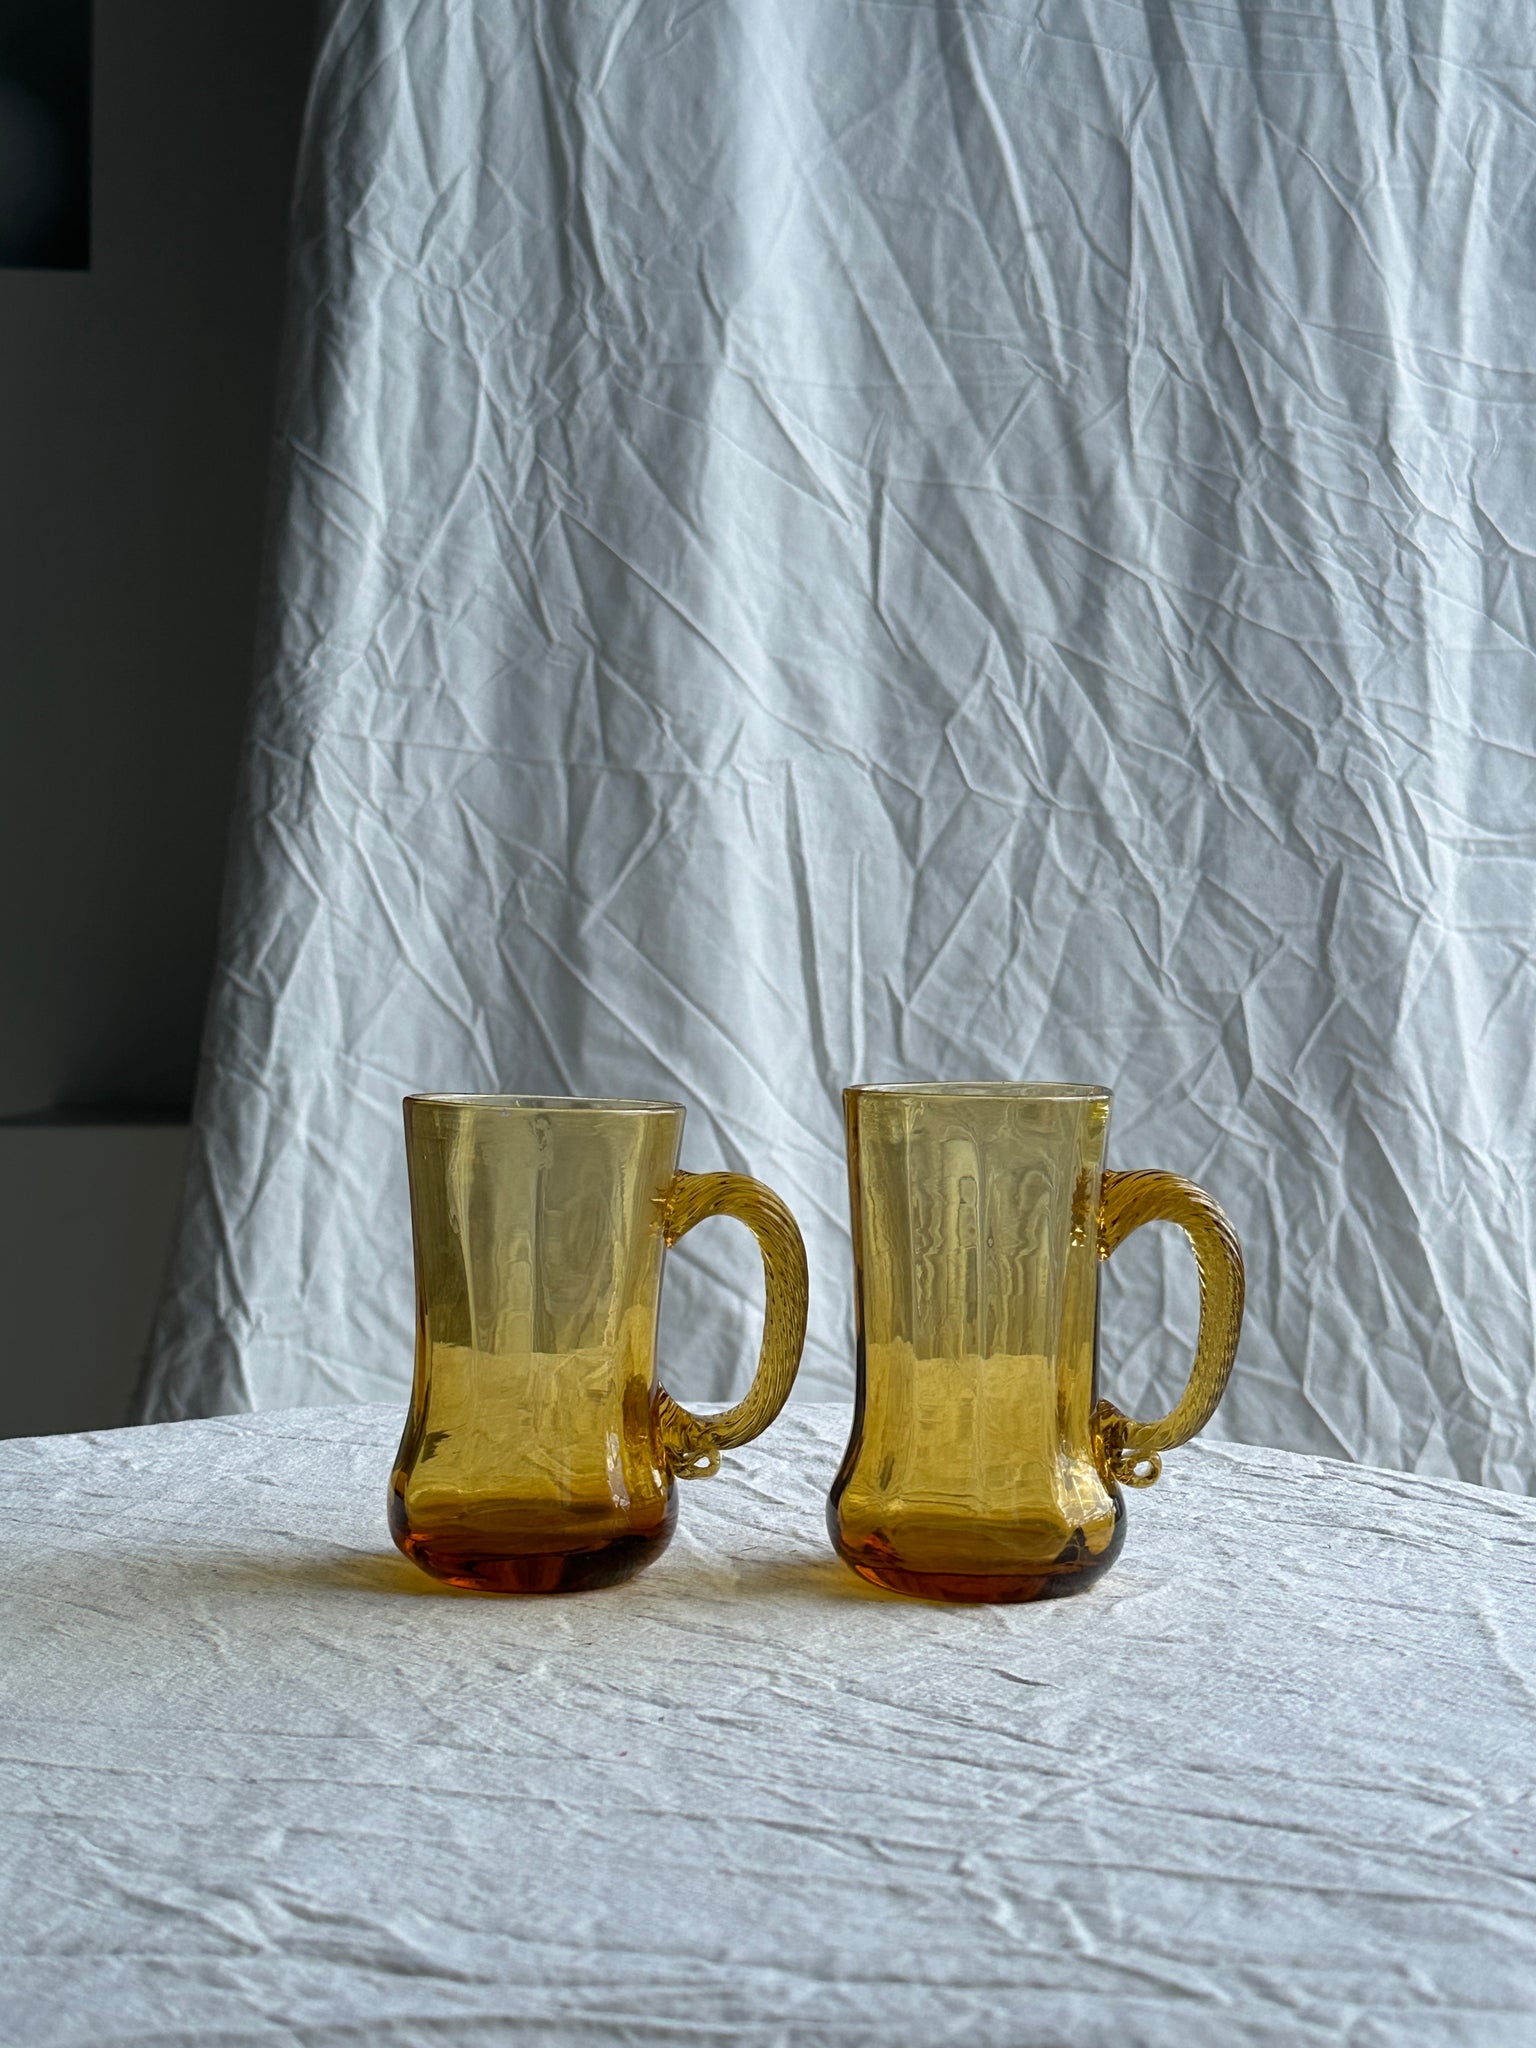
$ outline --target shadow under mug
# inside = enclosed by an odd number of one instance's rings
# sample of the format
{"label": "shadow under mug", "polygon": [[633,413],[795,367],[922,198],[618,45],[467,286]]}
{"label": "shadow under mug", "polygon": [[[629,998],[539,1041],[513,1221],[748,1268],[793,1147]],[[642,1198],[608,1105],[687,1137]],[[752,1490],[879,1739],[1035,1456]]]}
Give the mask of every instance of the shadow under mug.
{"label": "shadow under mug", "polygon": [[[1106,1172],[1103,1163],[1112,1095],[1097,1086],[940,1085],[850,1088],[844,1095],[854,1245],[857,1381],[852,1435],[828,1505],[828,1526],[837,1553],[865,1580],[901,1593],[949,1601],[1019,1602],[1083,1586],[1112,1564],[1125,1536],[1121,1485],[1148,1486],[1160,1475],[1160,1453],[1191,1438],[1209,1419],[1228,1384],[1241,1323],[1245,1277],[1237,1237],[1216,1202],[1192,1183],[1162,1172]],[[1186,1388],[1171,1412],[1153,1422],[1135,1422],[1098,1396],[1099,1266],[1134,1228],[1156,1219],[1176,1222],[1188,1235],[1198,1264],[1201,1308],[1196,1355]]]}
{"label": "shadow under mug", "polygon": [[[416,1283],[417,1331],[412,1401],[390,1484],[389,1527],[400,1550],[425,1570],[460,1587],[535,1594],[616,1584],[659,1556],[676,1525],[675,1479],[710,1475],[723,1452],[758,1436],[781,1410],[798,1368],[806,1324],[807,1286],[804,1247],[790,1211],[765,1185],[741,1175],[676,1170],[685,1112],[677,1103],[425,1095],[404,1102]],[[657,1378],[655,1352],[664,1248],[713,1215],[735,1216],[757,1235],[765,1272],[766,1310],[759,1366],[746,1398],[724,1413],[701,1420],[673,1401]]]}

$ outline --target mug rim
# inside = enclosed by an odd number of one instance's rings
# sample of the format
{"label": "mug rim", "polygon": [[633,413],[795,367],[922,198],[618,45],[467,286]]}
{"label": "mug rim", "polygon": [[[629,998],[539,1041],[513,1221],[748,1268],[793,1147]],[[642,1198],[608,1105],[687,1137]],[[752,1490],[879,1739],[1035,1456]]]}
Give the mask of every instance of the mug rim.
{"label": "mug rim", "polygon": [[845,1100],[869,1095],[1053,1101],[1112,1101],[1112,1090],[1099,1084],[1077,1083],[1044,1083],[997,1081],[932,1082],[854,1084],[843,1089]]}
{"label": "mug rim", "polygon": [[421,1092],[408,1094],[403,1098],[403,1106],[457,1109],[467,1112],[520,1110],[538,1114],[591,1113],[597,1112],[624,1115],[685,1114],[684,1106],[674,1101],[615,1098],[548,1096],[526,1094],[470,1094],[447,1092]]}

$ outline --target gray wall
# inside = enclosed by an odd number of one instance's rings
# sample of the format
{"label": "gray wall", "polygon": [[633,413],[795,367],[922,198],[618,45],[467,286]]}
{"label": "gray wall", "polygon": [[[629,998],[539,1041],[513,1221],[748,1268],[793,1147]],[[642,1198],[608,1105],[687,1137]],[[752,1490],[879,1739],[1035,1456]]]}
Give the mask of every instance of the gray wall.
{"label": "gray wall", "polygon": [[[62,1288],[84,1349],[54,1346],[53,1389],[38,1397],[36,1332],[0,1351],[0,1434],[120,1420],[171,1225],[180,1139],[122,1115],[184,1116],[191,1091],[221,883],[225,833],[249,679],[282,292],[286,215],[317,0],[96,0],[92,261],[89,272],[0,271],[0,677],[5,739],[0,751],[0,1121],[75,1112],[51,1142],[48,1122],[0,1132],[0,1288],[43,1307]],[[79,1134],[95,1120],[116,1130],[95,1144]],[[94,1248],[83,1263],[75,1254],[82,1229]],[[83,1176],[97,1187],[81,1212]]]}

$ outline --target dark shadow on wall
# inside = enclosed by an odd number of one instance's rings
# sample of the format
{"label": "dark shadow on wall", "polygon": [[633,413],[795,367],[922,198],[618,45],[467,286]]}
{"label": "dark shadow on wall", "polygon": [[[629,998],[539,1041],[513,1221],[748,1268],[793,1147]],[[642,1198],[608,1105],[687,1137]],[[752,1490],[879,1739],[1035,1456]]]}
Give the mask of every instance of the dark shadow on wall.
{"label": "dark shadow on wall", "polygon": [[81,269],[89,263],[91,0],[0,0],[0,266]]}
{"label": "dark shadow on wall", "polygon": [[[66,1105],[175,1109],[189,1100],[214,939],[230,802],[249,686],[294,157],[316,30],[317,0],[227,6],[203,0],[98,0],[92,64],[90,269],[0,269],[0,710],[0,1117]],[[0,29],[31,7],[0,0]]]}

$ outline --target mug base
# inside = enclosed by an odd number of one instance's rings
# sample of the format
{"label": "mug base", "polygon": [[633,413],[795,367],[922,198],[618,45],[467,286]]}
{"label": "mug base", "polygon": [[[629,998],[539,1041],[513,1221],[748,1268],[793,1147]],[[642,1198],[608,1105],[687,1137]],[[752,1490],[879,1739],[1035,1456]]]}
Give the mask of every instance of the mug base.
{"label": "mug base", "polygon": [[391,1499],[391,1532],[400,1551],[423,1571],[446,1583],[463,1589],[501,1594],[540,1595],[597,1590],[626,1582],[656,1560],[669,1545],[676,1523],[675,1495],[662,1522],[651,1530],[621,1532],[596,1545],[570,1549],[514,1549],[466,1523],[425,1532],[397,1525],[397,1500]]}
{"label": "mug base", "polygon": [[909,1571],[883,1564],[878,1566],[844,1557],[852,1570],[869,1584],[909,1597],[951,1604],[1022,1604],[1077,1592],[1107,1569],[1108,1560],[1098,1561],[1092,1566],[1071,1571],[1047,1571],[1035,1573],[975,1574]]}
{"label": "mug base", "polygon": [[1096,1554],[1088,1553],[1079,1530],[1057,1555],[996,1569],[917,1568],[904,1560],[890,1538],[880,1531],[864,1542],[846,1541],[838,1527],[835,1506],[827,1518],[835,1550],[852,1571],[868,1583],[903,1596],[952,1604],[1020,1604],[1070,1595],[1096,1582],[1118,1557],[1125,1538],[1124,1502],[1116,1495],[1113,1530],[1103,1549]]}

